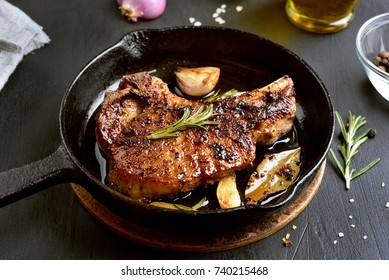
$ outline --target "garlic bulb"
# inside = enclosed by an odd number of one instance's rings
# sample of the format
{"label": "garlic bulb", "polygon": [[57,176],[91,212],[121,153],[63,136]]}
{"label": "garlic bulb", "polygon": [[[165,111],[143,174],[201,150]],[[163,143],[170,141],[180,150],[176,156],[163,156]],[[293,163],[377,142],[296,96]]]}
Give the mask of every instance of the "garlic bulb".
{"label": "garlic bulb", "polygon": [[135,22],[139,19],[151,20],[156,18],[162,15],[165,10],[166,6],[166,0],[116,0],[123,15],[124,15],[130,20]]}

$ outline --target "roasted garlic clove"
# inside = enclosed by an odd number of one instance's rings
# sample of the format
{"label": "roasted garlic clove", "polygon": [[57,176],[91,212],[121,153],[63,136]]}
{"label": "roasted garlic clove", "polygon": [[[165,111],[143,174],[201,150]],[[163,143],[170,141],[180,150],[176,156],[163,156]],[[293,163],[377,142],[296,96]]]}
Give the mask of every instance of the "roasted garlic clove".
{"label": "roasted garlic clove", "polygon": [[213,90],[217,83],[219,79],[220,75],[220,69],[216,67],[204,67],[190,68],[180,67],[174,72],[175,74],[179,89],[184,93],[188,95],[197,97],[206,95]]}
{"label": "roasted garlic clove", "polygon": [[216,193],[218,200],[219,204],[222,209],[226,209],[241,206],[241,200],[240,195],[237,189],[236,179],[236,175],[234,172],[233,174],[225,177],[220,180],[217,188]]}

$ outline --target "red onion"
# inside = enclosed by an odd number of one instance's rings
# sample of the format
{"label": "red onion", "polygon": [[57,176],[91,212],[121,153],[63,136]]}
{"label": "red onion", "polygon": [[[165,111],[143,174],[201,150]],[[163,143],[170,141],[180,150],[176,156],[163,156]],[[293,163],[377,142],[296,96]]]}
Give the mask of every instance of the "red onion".
{"label": "red onion", "polygon": [[124,15],[130,20],[135,22],[139,19],[151,20],[156,18],[162,15],[166,7],[166,0],[116,0],[123,15]]}

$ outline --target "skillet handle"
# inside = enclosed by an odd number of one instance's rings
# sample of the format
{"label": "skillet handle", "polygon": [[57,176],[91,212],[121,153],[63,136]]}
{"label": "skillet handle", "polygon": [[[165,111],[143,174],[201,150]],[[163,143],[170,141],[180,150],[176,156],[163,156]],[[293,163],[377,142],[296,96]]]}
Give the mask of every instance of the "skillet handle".
{"label": "skillet handle", "polygon": [[20,167],[1,172],[0,173],[0,207],[10,204],[55,184],[69,182],[80,176],[80,172],[71,161],[62,143],[57,150],[52,154],[45,158]]}

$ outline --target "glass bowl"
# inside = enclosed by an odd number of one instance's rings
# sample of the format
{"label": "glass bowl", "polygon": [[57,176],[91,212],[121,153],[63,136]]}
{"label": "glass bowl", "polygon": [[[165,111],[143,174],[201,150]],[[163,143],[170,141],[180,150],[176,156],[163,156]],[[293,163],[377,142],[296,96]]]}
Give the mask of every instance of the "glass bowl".
{"label": "glass bowl", "polygon": [[[385,99],[389,101],[389,74],[383,70],[379,69],[373,62],[375,57],[382,51],[389,51],[389,13],[384,13],[371,18],[362,25],[357,34],[356,41],[356,50],[358,57],[361,62],[368,77],[375,88]],[[389,70],[389,63],[387,68]]]}

